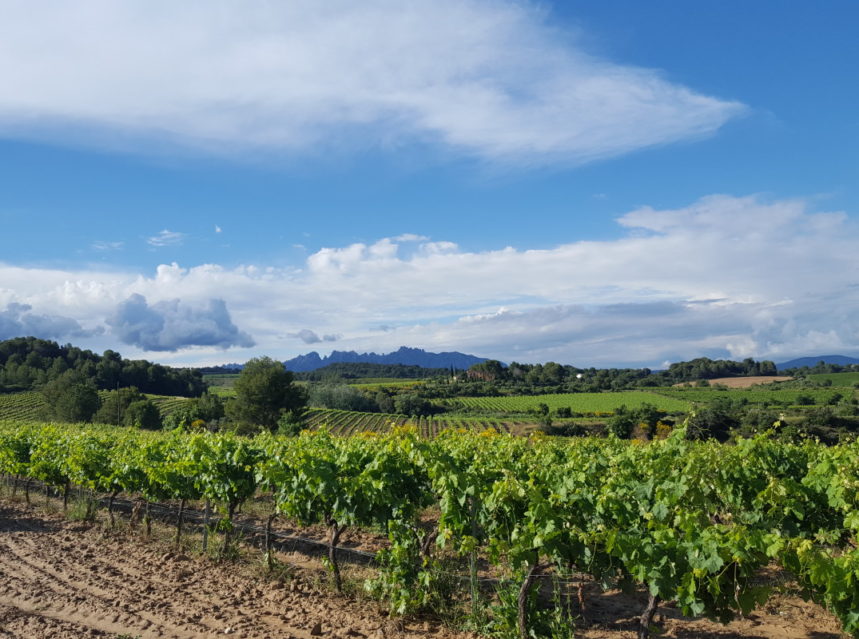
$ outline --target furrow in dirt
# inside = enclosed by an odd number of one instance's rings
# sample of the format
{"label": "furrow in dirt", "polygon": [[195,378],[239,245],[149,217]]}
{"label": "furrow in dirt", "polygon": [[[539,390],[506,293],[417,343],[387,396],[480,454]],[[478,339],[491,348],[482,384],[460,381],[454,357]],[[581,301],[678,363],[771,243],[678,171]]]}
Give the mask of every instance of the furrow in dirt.
{"label": "furrow in dirt", "polygon": [[[124,534],[106,534],[99,528],[65,521],[18,504],[1,504],[0,509],[0,627],[4,633],[0,637],[55,637],[59,639],[90,636],[189,639],[232,635],[252,639],[310,639],[317,636],[350,638],[383,637],[386,620],[342,597],[314,593],[312,587],[299,581],[283,584],[251,579],[230,565],[216,565],[203,558],[186,557],[159,544]],[[405,638],[425,636],[425,632],[398,634]],[[435,637],[454,637],[446,632]]]}

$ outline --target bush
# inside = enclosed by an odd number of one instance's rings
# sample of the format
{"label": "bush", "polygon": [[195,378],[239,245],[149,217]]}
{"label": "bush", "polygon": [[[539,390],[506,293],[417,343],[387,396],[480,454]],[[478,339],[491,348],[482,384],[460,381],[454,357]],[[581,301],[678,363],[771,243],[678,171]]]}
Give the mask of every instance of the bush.
{"label": "bush", "polygon": [[404,415],[425,416],[430,415],[436,412],[434,405],[429,401],[422,398],[416,394],[409,393],[397,395],[394,399],[394,407],[396,412]]}
{"label": "bush", "polygon": [[124,425],[131,426],[152,430],[162,428],[162,419],[160,413],[155,405],[148,399],[133,402],[127,407],[124,417]]}
{"label": "bush", "polygon": [[281,418],[278,423],[277,434],[290,437],[299,435],[305,427],[304,414],[304,410],[286,412]]}
{"label": "bush", "polygon": [[611,417],[607,423],[607,431],[620,439],[629,439],[637,423],[637,419],[632,412],[628,410],[626,406],[622,405],[616,409],[614,416]]}
{"label": "bush", "polygon": [[722,442],[729,440],[730,432],[740,424],[731,402],[725,400],[713,402],[710,406],[699,409],[690,415],[687,421],[686,435],[688,439],[701,440],[714,438]]}

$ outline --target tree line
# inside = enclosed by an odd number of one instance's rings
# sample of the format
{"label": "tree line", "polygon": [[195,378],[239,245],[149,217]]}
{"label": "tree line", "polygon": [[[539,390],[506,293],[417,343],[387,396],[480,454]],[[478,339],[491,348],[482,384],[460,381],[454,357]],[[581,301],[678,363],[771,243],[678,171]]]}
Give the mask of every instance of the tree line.
{"label": "tree line", "polygon": [[30,337],[19,337],[0,342],[0,392],[35,390],[71,372],[91,382],[97,390],[111,390],[132,386],[145,393],[176,396],[197,397],[207,389],[201,372],[188,368],[174,368],[143,360],[124,359],[115,351],[107,350],[101,355],[66,344],[61,347],[57,342]]}

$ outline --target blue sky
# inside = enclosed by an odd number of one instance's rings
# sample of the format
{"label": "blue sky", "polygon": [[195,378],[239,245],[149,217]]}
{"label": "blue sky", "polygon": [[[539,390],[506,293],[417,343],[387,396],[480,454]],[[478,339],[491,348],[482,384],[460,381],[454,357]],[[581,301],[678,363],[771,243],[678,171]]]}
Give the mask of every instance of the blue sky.
{"label": "blue sky", "polygon": [[0,85],[0,274],[0,338],[29,334],[176,364],[213,364],[264,354],[285,358],[313,349],[393,350],[401,345],[471,352],[508,361],[558,361],[580,365],[660,365],[697,356],[789,359],[793,356],[859,352],[856,215],[859,210],[859,125],[855,2],[721,2],[694,6],[680,2],[524,2],[477,0],[402,4],[388,0],[277,3],[100,1],[45,4],[0,0]]}

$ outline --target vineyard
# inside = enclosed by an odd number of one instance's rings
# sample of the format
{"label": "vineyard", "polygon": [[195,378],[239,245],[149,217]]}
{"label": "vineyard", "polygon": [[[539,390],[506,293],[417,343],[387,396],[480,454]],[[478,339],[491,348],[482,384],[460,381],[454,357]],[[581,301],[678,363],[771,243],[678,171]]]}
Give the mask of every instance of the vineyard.
{"label": "vineyard", "polygon": [[[36,479],[64,491],[75,484],[104,495],[131,494],[145,500],[205,500],[218,508],[224,547],[229,543],[235,511],[260,490],[272,497],[272,518],[283,515],[306,525],[323,524],[330,529],[329,558],[333,583],[341,588],[336,548],[346,528],[376,527],[387,531],[390,545],[377,555],[377,572],[364,586],[399,615],[432,607],[452,586],[447,574],[458,565],[464,568],[461,598],[471,601],[472,614],[486,614],[492,634],[541,637],[565,624],[570,635],[576,620],[562,598],[551,609],[539,606],[535,581],[550,576],[563,598],[563,585],[574,570],[609,588],[638,586],[649,594],[638,635],[646,638],[660,602],[673,602],[684,615],[726,620],[764,605],[770,591],[761,575],[776,563],[794,575],[804,592],[840,618],[845,631],[859,638],[859,442],[830,447],[811,442],[788,444],[757,437],[730,445],[686,441],[680,428],[667,439],[644,444],[614,439],[513,437],[488,431],[478,434],[448,431],[433,439],[420,439],[413,429],[394,429],[390,434],[334,437],[323,431],[292,438],[261,436],[251,440],[224,434],[147,433],[128,429],[8,423],[0,424],[0,472],[9,477]],[[478,582],[478,566],[501,579],[495,606],[486,609]]]}
{"label": "vineyard", "polygon": [[374,413],[317,408],[308,411],[306,417],[307,428],[311,430],[325,429],[338,436],[348,436],[364,432],[387,433],[394,427],[412,425],[422,437],[435,437],[444,430],[453,429],[461,429],[478,432],[491,429],[507,433],[521,433],[534,425],[533,421],[450,416],[446,415],[436,416],[408,416],[394,414]]}
{"label": "vineyard", "polygon": [[691,405],[680,396],[666,395],[641,391],[624,391],[626,392],[553,394],[526,396],[483,397],[462,397],[451,400],[445,400],[446,404],[484,410],[488,412],[505,413],[525,413],[537,410],[540,404],[545,404],[552,410],[569,407],[573,413],[603,416],[610,415],[621,406],[636,408],[644,404],[651,404],[666,412],[681,412],[689,410]]}
{"label": "vineyard", "polygon": [[146,395],[158,409],[162,416],[163,417],[167,417],[185,406],[190,401],[188,398],[182,397],[155,395]]}
{"label": "vineyard", "polygon": [[746,389],[738,389],[724,390],[708,388],[661,388],[655,392],[666,398],[676,399],[696,403],[708,403],[718,399],[744,400],[751,404],[779,404],[785,406],[795,406],[804,403],[803,398],[810,398],[812,404],[823,405],[833,400],[836,395],[845,396],[852,396],[852,390],[848,391],[844,389],[822,389],[818,388],[804,389],[766,389],[757,387]]}
{"label": "vineyard", "polygon": [[33,391],[0,394],[0,420],[4,419],[17,420],[35,420],[39,419],[46,405],[40,393]]}
{"label": "vineyard", "polygon": [[839,373],[834,373],[812,374],[807,378],[816,383],[829,381],[835,387],[855,387],[859,382],[859,372],[843,372]]}
{"label": "vineyard", "polygon": [[418,386],[425,383],[424,380],[405,379],[397,378],[356,378],[347,381],[348,385],[365,390],[376,390],[380,388],[408,388]]}
{"label": "vineyard", "polygon": [[[46,406],[41,394],[36,390],[16,393],[0,394],[0,420],[21,420],[30,421],[40,419]],[[179,409],[189,400],[183,397],[155,395],[148,395],[164,418]],[[110,391],[100,391],[99,393],[103,400]]]}

